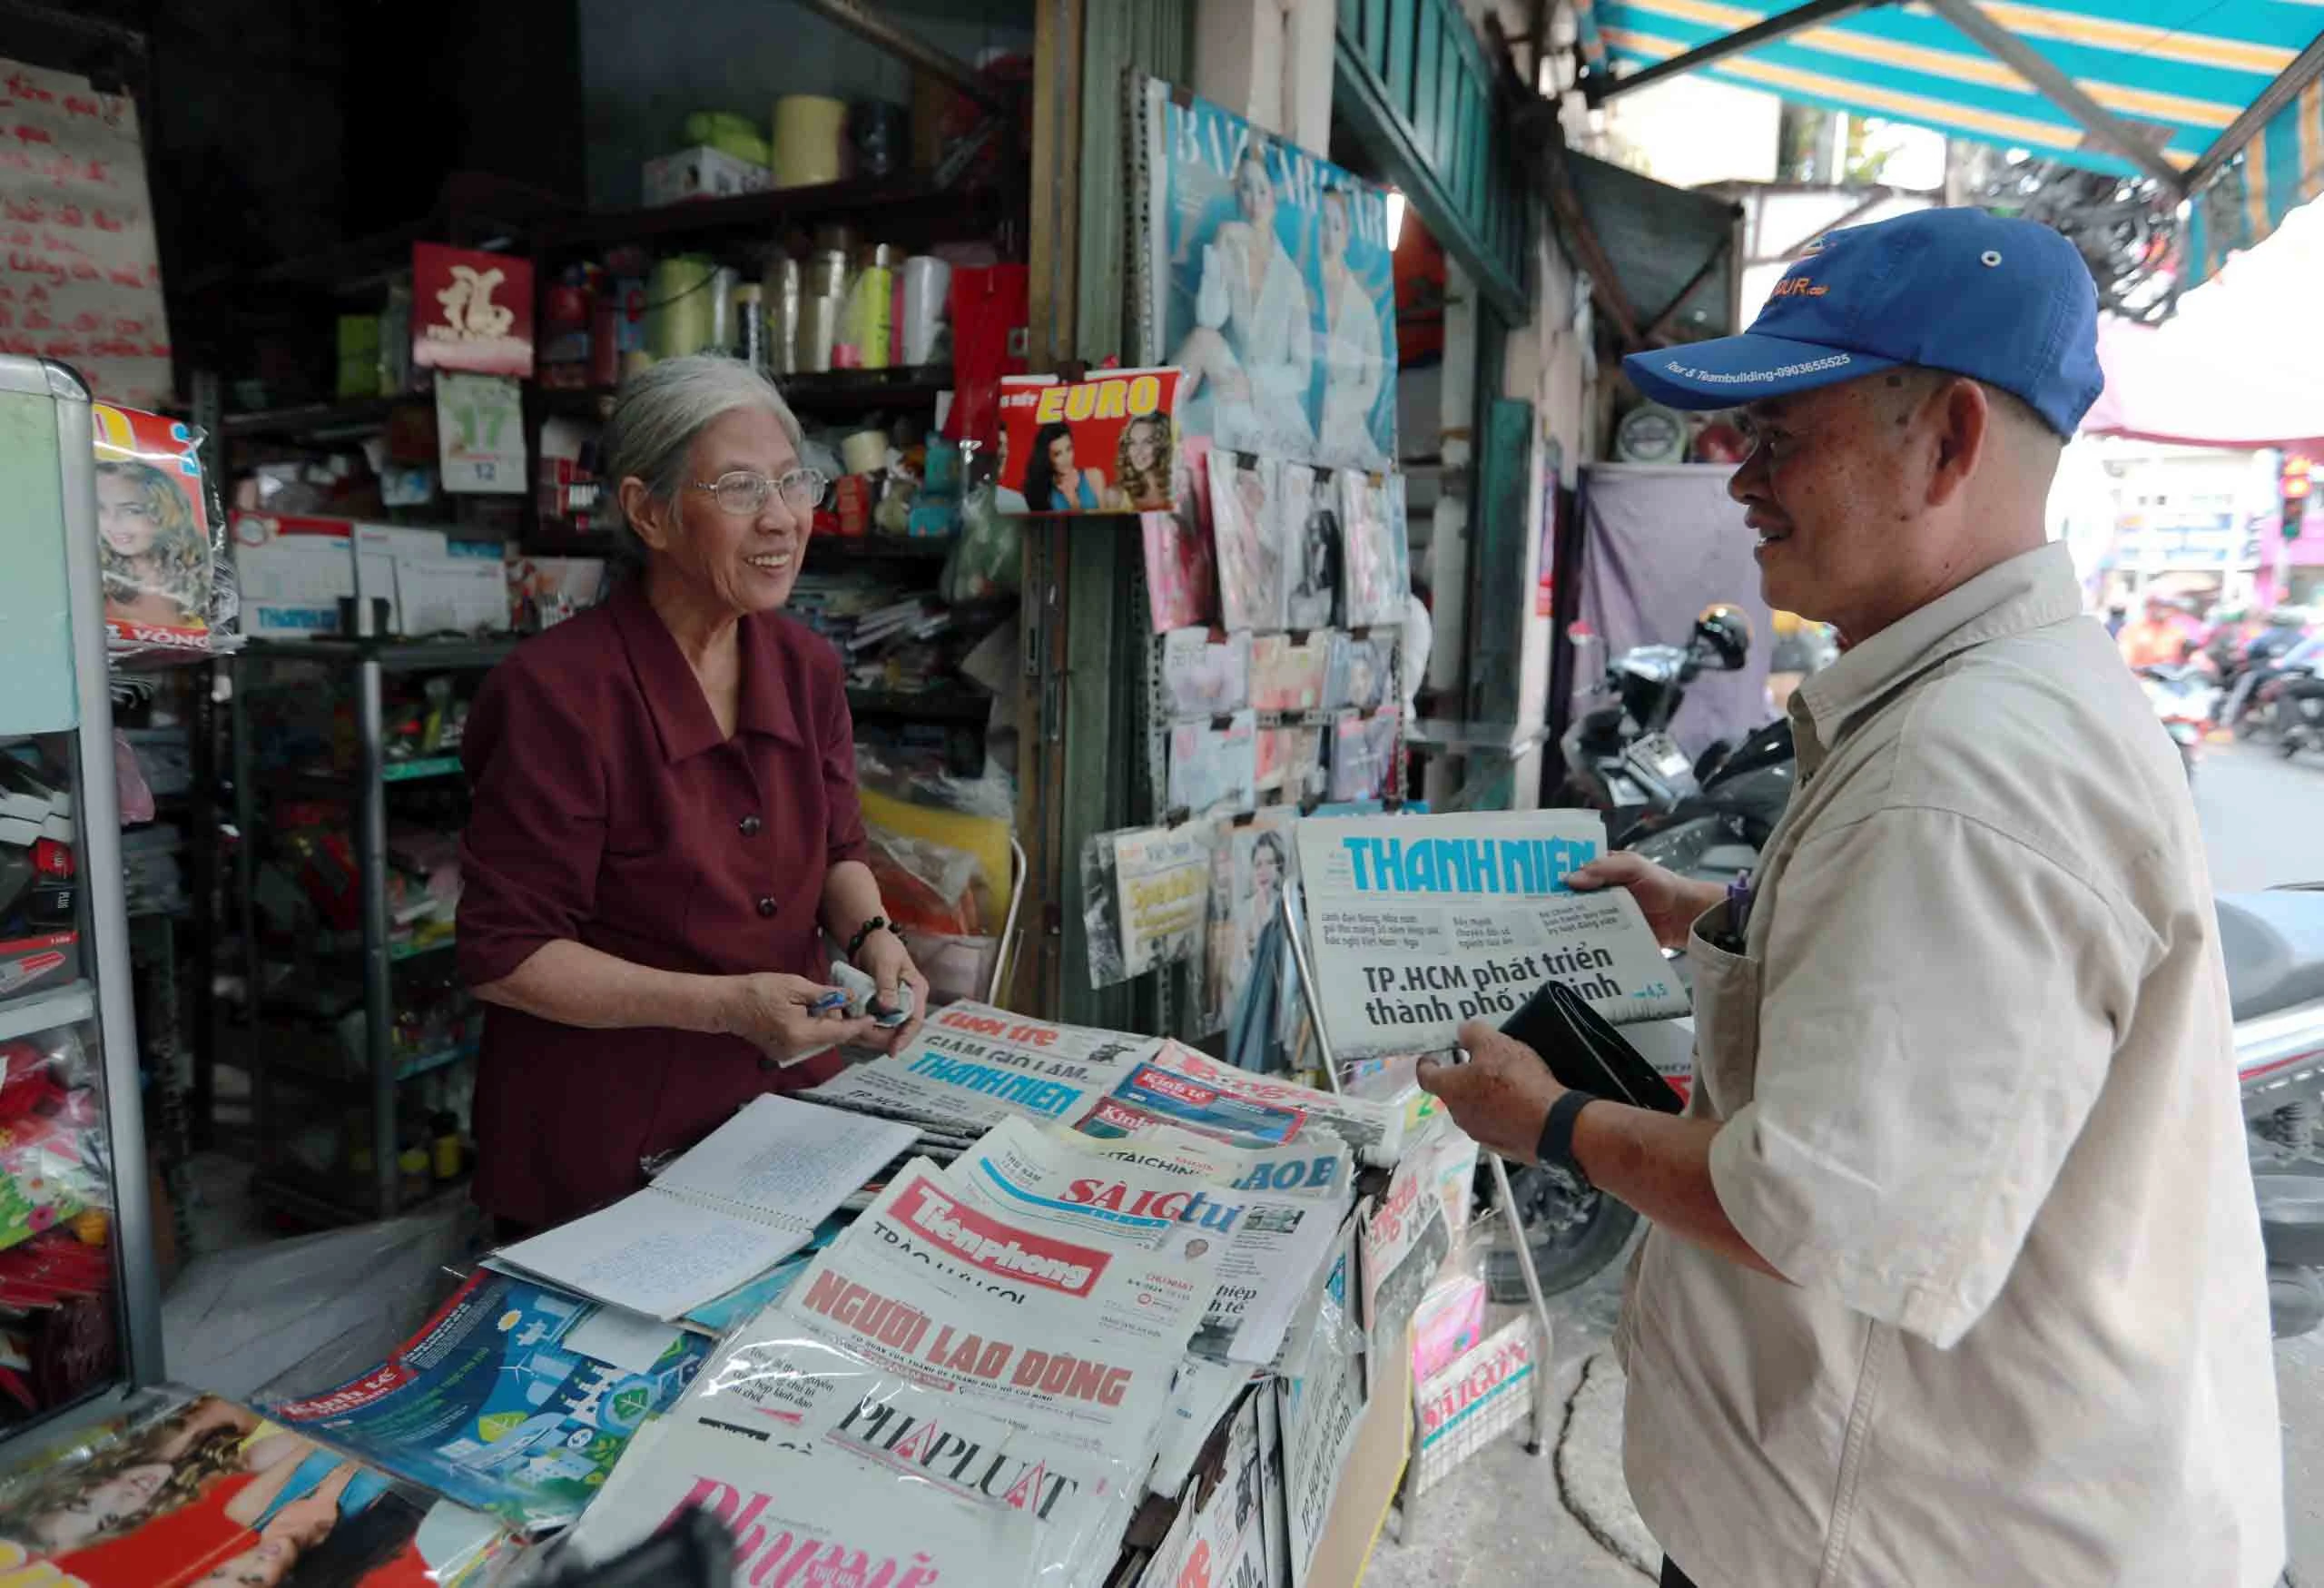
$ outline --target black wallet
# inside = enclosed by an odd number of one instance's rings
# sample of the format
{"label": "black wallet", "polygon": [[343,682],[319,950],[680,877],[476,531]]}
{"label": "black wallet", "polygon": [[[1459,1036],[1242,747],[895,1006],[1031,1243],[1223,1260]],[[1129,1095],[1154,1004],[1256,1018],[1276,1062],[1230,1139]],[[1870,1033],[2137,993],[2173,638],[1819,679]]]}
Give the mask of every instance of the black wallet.
{"label": "black wallet", "polygon": [[1682,1112],[1683,1101],[1669,1082],[1577,992],[1561,981],[1549,980],[1501,1028],[1502,1033],[1526,1044],[1541,1058],[1561,1085],[1606,1099],[1670,1114]]}

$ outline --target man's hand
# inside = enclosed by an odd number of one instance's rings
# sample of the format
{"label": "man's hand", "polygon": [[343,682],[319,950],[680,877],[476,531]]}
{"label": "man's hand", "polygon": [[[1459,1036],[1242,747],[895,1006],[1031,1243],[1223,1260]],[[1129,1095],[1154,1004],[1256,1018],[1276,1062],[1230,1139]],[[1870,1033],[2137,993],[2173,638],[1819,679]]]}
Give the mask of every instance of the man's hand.
{"label": "man's hand", "polygon": [[1689,880],[1630,852],[1614,852],[1568,874],[1565,881],[1574,891],[1594,891],[1612,885],[1629,889],[1661,947],[1671,950],[1684,949],[1691,923],[1725,896],[1720,884]]}
{"label": "man's hand", "polygon": [[1469,1062],[1458,1066],[1423,1058],[1417,1067],[1417,1080],[1423,1090],[1442,1099],[1462,1129],[1484,1147],[1512,1161],[1531,1164],[1549,1110],[1564,1090],[1553,1078],[1547,1065],[1531,1049],[1480,1021],[1471,1021],[1459,1031],[1458,1041],[1470,1055]]}

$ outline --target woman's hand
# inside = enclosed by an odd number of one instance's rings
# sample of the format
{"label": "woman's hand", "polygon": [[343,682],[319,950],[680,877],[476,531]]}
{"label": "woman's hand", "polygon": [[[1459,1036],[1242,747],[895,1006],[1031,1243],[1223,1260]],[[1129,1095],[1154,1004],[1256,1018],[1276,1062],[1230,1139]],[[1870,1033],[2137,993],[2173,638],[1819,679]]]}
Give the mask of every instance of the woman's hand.
{"label": "woman's hand", "polygon": [[1573,890],[1587,892],[1619,885],[1631,893],[1661,947],[1671,950],[1685,948],[1692,922],[1724,897],[1724,889],[1718,883],[1689,880],[1628,851],[1614,852],[1570,873],[1565,880]]}
{"label": "woman's hand", "polygon": [[918,970],[900,935],[891,927],[873,932],[866,938],[856,956],[856,967],[873,977],[877,987],[874,1002],[881,1007],[893,1009],[899,986],[910,987],[912,996],[912,1013],[907,1021],[891,1031],[876,1031],[868,1041],[875,1045],[883,1044],[890,1054],[901,1052],[919,1031],[928,1008],[929,988],[925,978]]}
{"label": "woman's hand", "polygon": [[720,1031],[746,1039],[779,1062],[785,1064],[838,1044],[876,1045],[886,1037],[869,1018],[841,1019],[814,1014],[813,1005],[837,990],[795,976],[771,972],[727,977]]}

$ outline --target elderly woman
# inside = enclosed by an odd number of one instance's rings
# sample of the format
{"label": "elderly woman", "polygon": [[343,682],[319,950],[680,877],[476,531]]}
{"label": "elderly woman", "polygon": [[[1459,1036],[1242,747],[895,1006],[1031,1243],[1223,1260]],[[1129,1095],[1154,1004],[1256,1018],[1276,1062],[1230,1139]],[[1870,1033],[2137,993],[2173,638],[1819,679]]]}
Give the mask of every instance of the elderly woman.
{"label": "elderly woman", "polygon": [[[464,839],[458,943],[462,975],[489,1009],[476,1100],[477,1200],[509,1228],[557,1223],[640,1185],[643,1159],[693,1143],[759,1091],[798,1090],[837,1069],[832,1044],[878,1042],[892,1050],[911,1038],[927,986],[886,917],[867,853],[855,784],[852,726],[837,657],[817,635],[783,615],[826,479],[800,462],[800,427],[775,389],[744,364],[708,355],[660,363],[625,384],[604,437],[604,469],[644,563],[597,607],[529,641],[491,675],[471,715],[463,748],[475,801]],[[877,982],[881,1002],[909,986],[916,1017],[893,1032],[816,1010],[831,953],[824,935]]]}

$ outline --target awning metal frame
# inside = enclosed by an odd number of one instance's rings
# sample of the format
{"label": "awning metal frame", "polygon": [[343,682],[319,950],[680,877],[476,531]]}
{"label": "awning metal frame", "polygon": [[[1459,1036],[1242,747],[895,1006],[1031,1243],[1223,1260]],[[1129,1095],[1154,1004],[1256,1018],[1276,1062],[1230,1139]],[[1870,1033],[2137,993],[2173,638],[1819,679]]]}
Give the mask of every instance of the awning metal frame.
{"label": "awning metal frame", "polygon": [[1807,0],[1806,4],[1672,57],[1618,78],[1606,72],[1584,71],[1579,83],[1587,104],[1594,109],[1613,97],[1776,41],[1788,35],[1896,0]]}
{"label": "awning metal frame", "polygon": [[[2023,77],[2040,96],[2083,128],[2093,139],[2158,183],[2174,199],[2199,193],[2265,124],[2324,73],[2324,33],[2319,35],[2184,171],[2174,167],[2137,128],[2101,105],[2066,74],[1994,19],[1977,0],[1925,0],[1929,6],[1987,54]],[[1617,78],[1608,70],[1584,69],[1578,82],[1587,104],[1595,108],[1623,94],[1688,73],[1817,25],[1901,0],[1810,0],[1720,38]]]}
{"label": "awning metal frame", "polygon": [[2324,33],[2320,33],[2280,75],[2223,131],[2184,173],[2185,192],[2197,193],[2243,148],[2260,129],[2324,73]]}
{"label": "awning metal frame", "polygon": [[2065,74],[1992,18],[1974,0],[1927,0],[1929,6],[1990,54],[2031,83],[2039,94],[2105,146],[2160,183],[2168,193],[2185,197],[2182,175],[2148,142],[2089,95]]}

